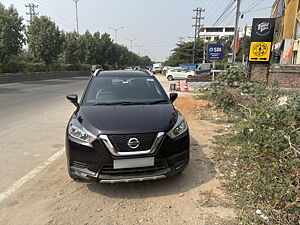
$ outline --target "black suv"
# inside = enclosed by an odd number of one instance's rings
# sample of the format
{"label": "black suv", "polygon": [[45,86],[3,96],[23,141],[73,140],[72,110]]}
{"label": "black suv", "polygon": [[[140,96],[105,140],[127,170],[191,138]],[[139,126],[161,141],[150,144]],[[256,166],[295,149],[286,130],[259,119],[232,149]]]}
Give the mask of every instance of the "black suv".
{"label": "black suv", "polygon": [[155,180],[165,178],[183,171],[189,162],[189,147],[190,143],[188,127],[186,122],[180,112],[176,110],[172,104],[177,97],[177,93],[171,93],[169,98],[156,78],[143,72],[135,71],[100,71],[92,76],[80,102],[75,94],[66,96],[77,108],[69,121],[66,133],[66,148],[69,174],[71,178],[89,181],[98,181],[102,183],[110,183]]}

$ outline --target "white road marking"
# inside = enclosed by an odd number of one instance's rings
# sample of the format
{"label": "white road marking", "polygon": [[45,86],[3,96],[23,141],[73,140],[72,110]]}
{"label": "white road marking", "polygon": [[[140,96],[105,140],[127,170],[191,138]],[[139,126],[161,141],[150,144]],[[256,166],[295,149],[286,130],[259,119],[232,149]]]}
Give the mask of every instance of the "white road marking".
{"label": "white road marking", "polygon": [[0,203],[11,195],[15,192],[28,181],[33,178],[44,169],[53,162],[61,156],[64,152],[64,147],[63,149],[57,152],[46,160],[46,161],[39,166],[35,168],[28,173],[20,179],[9,186],[5,191],[0,194]]}

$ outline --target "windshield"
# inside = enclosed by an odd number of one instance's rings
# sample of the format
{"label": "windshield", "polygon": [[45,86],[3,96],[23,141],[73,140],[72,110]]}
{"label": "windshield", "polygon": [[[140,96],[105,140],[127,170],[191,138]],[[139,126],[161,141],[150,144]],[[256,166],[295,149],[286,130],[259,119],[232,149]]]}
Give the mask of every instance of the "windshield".
{"label": "windshield", "polygon": [[169,100],[165,92],[157,80],[151,77],[117,77],[95,77],[90,84],[84,99],[83,104],[87,105],[116,104],[153,104],[168,103]]}

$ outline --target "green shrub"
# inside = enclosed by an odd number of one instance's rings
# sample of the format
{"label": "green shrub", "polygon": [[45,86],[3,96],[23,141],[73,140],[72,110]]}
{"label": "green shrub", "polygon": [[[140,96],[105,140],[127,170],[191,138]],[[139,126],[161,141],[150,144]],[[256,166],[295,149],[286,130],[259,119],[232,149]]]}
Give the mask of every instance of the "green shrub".
{"label": "green shrub", "polygon": [[282,97],[277,87],[269,86],[263,83],[249,81],[245,73],[240,68],[230,68],[204,91],[204,95],[230,115],[238,115],[240,118],[229,132],[221,136],[215,137],[216,149],[216,156],[219,161],[221,170],[228,177],[228,190],[233,193],[241,209],[240,220],[241,224],[298,224],[300,219],[300,94]]}
{"label": "green shrub", "polygon": [[0,64],[0,72],[5,73],[11,73],[32,72],[37,72],[58,71],[82,71],[89,70],[90,66],[88,65],[74,64],[53,64],[49,65],[49,69],[46,64],[42,63],[22,62],[24,61],[16,62],[13,61],[6,64]]}
{"label": "green shrub", "polygon": [[27,65],[26,63],[27,67],[25,71],[23,72],[46,72],[48,70],[47,66],[43,63],[27,63]]}
{"label": "green shrub", "polygon": [[26,70],[26,63],[22,62],[8,62],[10,63],[2,64],[1,67],[1,72],[6,73],[19,73]]}

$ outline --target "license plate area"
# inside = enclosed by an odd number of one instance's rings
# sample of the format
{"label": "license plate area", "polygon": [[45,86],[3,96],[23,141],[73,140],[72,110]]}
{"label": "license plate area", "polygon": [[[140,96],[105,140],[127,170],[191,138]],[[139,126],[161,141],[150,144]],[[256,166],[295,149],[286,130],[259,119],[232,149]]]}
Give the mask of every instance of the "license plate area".
{"label": "license plate area", "polygon": [[116,169],[136,168],[141,167],[145,167],[154,166],[154,157],[146,157],[148,158],[143,158],[125,159],[113,160],[113,168]]}

